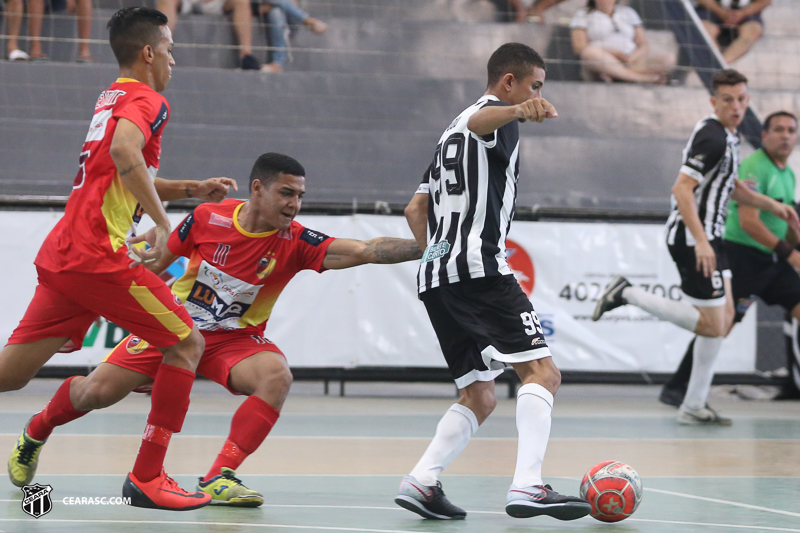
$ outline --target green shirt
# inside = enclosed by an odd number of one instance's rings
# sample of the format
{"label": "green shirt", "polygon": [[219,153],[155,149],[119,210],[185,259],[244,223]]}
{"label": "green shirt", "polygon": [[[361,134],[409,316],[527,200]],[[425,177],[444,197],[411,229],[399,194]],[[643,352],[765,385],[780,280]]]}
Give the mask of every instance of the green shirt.
{"label": "green shirt", "polygon": [[[795,177],[793,172],[787,165],[785,169],[779,169],[763,150],[759,149],[741,163],[738,174],[739,178],[752,189],[769,197],[789,205],[794,204],[795,188]],[[724,239],[753,247],[767,253],[773,254],[772,250],[760,244],[747,234],[740,224],[738,209],[738,202],[732,200],[729,205]],[[771,232],[781,239],[785,239],[788,227],[787,223],[770,212],[765,210],[760,210],[760,219]]]}

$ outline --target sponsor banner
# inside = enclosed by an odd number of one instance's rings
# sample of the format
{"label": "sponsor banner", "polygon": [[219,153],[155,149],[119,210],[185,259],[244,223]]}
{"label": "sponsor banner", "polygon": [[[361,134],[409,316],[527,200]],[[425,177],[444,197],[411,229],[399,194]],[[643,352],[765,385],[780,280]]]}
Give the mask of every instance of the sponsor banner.
{"label": "sponsor banner", "polygon": [[[528,294],[538,314],[553,356],[561,369],[591,371],[674,371],[692,335],[629,305],[611,312],[595,323],[590,318],[598,296],[613,275],[622,274],[649,292],[678,300],[682,297],[677,273],[663,241],[663,225],[657,224],[514,222],[509,237],[509,263],[524,291]],[[266,336],[283,350],[293,367],[413,366],[443,367],[444,359],[422,303],[417,298],[415,282],[417,262],[396,265],[372,265],[322,273],[300,272],[280,296],[266,330]],[[0,342],[5,342],[24,313],[36,286],[36,272],[32,263],[40,245],[61,214],[36,212],[0,212],[0,223],[5,230],[0,239],[7,265],[14,265],[15,282],[7,287],[6,305],[0,313]],[[316,233],[364,240],[382,236],[412,237],[404,218],[383,216],[299,216],[298,221]],[[752,309],[724,343],[716,369],[725,372],[752,372],[755,367],[755,313]],[[85,366],[98,364],[127,333],[113,324],[104,323],[91,327],[82,350],[54,356],[48,364]],[[181,265],[174,265],[165,278],[180,276]],[[171,213],[172,228],[176,228],[184,216]]]}

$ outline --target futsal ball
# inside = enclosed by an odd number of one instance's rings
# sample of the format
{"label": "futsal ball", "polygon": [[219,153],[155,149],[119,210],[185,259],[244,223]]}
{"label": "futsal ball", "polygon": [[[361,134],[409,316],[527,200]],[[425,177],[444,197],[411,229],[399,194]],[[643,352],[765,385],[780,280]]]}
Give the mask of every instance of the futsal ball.
{"label": "futsal ball", "polygon": [[636,471],[627,464],[617,461],[604,461],[591,468],[583,477],[580,488],[580,496],[592,505],[591,516],[600,521],[607,522],[617,522],[623,520],[633,514],[641,502],[643,493],[642,482]]}

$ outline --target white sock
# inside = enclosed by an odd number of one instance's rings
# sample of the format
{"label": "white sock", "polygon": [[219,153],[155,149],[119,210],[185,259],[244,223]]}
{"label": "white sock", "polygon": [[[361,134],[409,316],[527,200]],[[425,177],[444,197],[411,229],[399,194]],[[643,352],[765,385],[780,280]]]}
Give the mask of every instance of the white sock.
{"label": "white sock", "polygon": [[426,487],[436,485],[438,474],[454,460],[466,446],[479,425],[475,414],[466,406],[456,403],[451,406],[439,422],[435,435],[425,452],[410,474]]}
{"label": "white sock", "polygon": [[551,428],[551,413],[554,399],[552,394],[540,384],[530,383],[520,387],[517,395],[516,418],[518,433],[518,454],[513,484],[519,488],[542,484],[541,470]]}
{"label": "white sock", "polygon": [[707,337],[698,335],[695,340],[691,374],[683,404],[688,407],[696,409],[702,408],[705,406],[713,378],[713,367],[724,337]]}
{"label": "white sock", "polygon": [[689,331],[694,332],[700,317],[700,313],[698,309],[691,305],[649,293],[639,287],[626,287],[622,293],[623,298],[629,303],[638,307],[657,317],[670,322],[680,327]]}

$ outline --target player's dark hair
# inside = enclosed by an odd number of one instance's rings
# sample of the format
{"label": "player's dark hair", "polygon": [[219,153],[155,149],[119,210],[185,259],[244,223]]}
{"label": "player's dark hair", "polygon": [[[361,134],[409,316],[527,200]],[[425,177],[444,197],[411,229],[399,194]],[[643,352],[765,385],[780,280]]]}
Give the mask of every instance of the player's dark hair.
{"label": "player's dark hair", "polygon": [[250,183],[252,184],[254,180],[258,180],[266,187],[279,178],[281,173],[297,176],[305,176],[305,169],[299,162],[290,156],[278,153],[264,153],[256,161],[252,169],[250,177]]}
{"label": "player's dark hair", "polygon": [[120,67],[130,67],[135,63],[139,53],[145,45],[149,45],[153,47],[157,46],[162,36],[160,28],[168,24],[168,17],[158,10],[141,7],[132,7],[119,10],[112,16],[107,25],[109,32],[109,42]]}
{"label": "player's dark hair", "polygon": [[498,83],[505,74],[512,73],[517,80],[521,80],[531,73],[534,67],[538,67],[545,70],[545,63],[541,56],[533,49],[525,44],[517,43],[506,43],[498,48],[492,55],[489,60],[487,65],[488,75],[488,86],[491,87]]}
{"label": "player's dark hair", "polygon": [[748,79],[741,73],[734,69],[724,69],[714,74],[712,78],[712,82],[715,94],[720,86],[731,86],[743,83],[748,84]]}
{"label": "player's dark hair", "polygon": [[796,116],[792,113],[787,111],[780,111],[774,112],[767,116],[764,122],[763,127],[763,131],[769,131],[771,124],[772,120],[777,117],[788,117],[794,120],[795,124],[798,125],[798,120]]}

